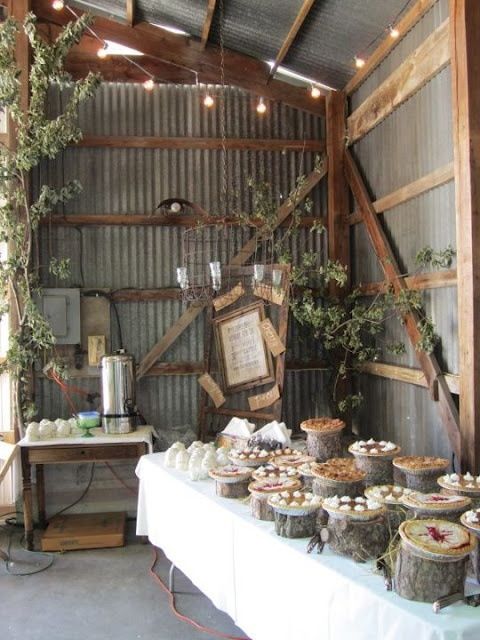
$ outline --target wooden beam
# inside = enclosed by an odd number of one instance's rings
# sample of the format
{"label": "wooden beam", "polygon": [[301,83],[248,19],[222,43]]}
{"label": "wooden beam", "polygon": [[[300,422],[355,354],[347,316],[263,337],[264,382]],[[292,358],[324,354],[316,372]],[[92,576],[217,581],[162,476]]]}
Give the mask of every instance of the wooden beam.
{"label": "wooden beam", "polygon": [[[436,272],[425,273],[404,277],[406,288],[414,290],[424,290],[438,288],[453,287],[457,285],[457,271],[454,269],[450,270],[444,270]],[[358,287],[364,296],[370,296],[385,292],[390,286],[389,281],[383,281],[379,282],[373,282],[359,285]]]}
{"label": "wooden beam", "polygon": [[303,0],[302,5],[284,41],[283,42],[270,71],[269,80],[274,76],[278,68],[286,56],[306,18],[310,11],[315,1],[316,0]]}
{"label": "wooden beam", "polygon": [[[218,217],[211,216],[207,218],[188,214],[183,215],[179,214],[163,215],[152,214],[148,215],[140,214],[77,214],[73,213],[68,215],[53,215],[49,218],[41,220],[41,226],[60,226],[65,227],[72,226],[76,227],[83,226],[179,226],[189,228],[197,226],[200,222],[204,224],[213,224],[218,223]],[[326,220],[322,217],[310,216],[301,216],[298,222],[298,228],[310,228],[315,224],[325,224]],[[241,225],[237,218],[222,218],[222,222]],[[286,228],[290,223],[286,219],[279,225]],[[257,226],[261,226],[260,221]]]}
{"label": "wooden beam", "polygon": [[[416,385],[422,387],[429,388],[424,374],[421,370],[407,367],[377,362],[367,362],[361,364],[357,367],[362,373],[366,373],[372,375]],[[454,374],[445,373],[443,374],[450,392],[458,395],[459,391],[459,376]]]}
{"label": "wooden beam", "polygon": [[[107,148],[189,149],[212,150],[221,150],[223,146],[222,138],[138,136],[101,136],[87,135],[74,146],[80,147]],[[325,143],[321,140],[262,139],[258,138],[228,138],[224,141],[226,150],[281,151],[296,151],[319,152],[325,150]]]}
{"label": "wooden beam", "polygon": [[[345,168],[347,180],[363,217],[365,226],[386,278],[397,294],[408,288],[402,276],[394,255],[374,208],[358,168],[349,150],[345,149]],[[438,387],[438,399],[437,406],[452,448],[458,460],[462,460],[462,448],[459,427],[459,417],[457,408],[435,356],[416,349],[416,355],[430,390]],[[416,348],[420,335],[418,328],[418,315],[412,311],[403,317],[406,330],[412,345]]]}
{"label": "wooden beam", "polygon": [[[176,35],[149,24],[141,23],[131,27],[97,15],[93,27],[100,38],[113,41],[140,51],[145,54],[180,67],[185,67],[200,74],[200,81],[210,83],[221,83],[220,67],[221,57],[220,48],[215,44],[203,49],[200,41],[184,36]],[[293,107],[321,116],[325,114],[325,100],[321,97],[315,100],[310,97],[304,87],[300,87],[278,80],[272,80],[266,87],[265,82],[269,70],[266,62],[226,49],[224,57],[225,83],[239,87],[270,100],[280,101]],[[53,9],[49,0],[32,0],[33,10],[40,20],[62,26],[71,20],[67,11],[58,12]]]}
{"label": "wooden beam", "polygon": [[215,10],[217,0],[208,0],[207,10],[202,30],[201,39],[201,45],[204,49],[207,44],[210,32],[213,17]]}
{"label": "wooden beam", "polygon": [[419,21],[433,6],[439,0],[418,0],[404,15],[395,26],[399,32],[399,38],[393,40],[388,34],[382,41],[374,52],[368,58],[364,67],[358,70],[347,84],[344,90],[348,96],[352,94],[381,63],[401,40]]}
{"label": "wooden beam", "polygon": [[477,470],[480,463],[480,395],[478,391],[480,382],[480,175],[480,61],[479,50],[480,14],[478,2],[474,0],[450,0],[453,124],[455,182],[457,262],[458,279],[461,284],[458,288],[458,320],[460,388],[460,425],[466,465],[469,469]]}
{"label": "wooden beam", "polygon": [[347,119],[348,131],[348,141],[350,145],[364,136],[407,100],[446,66],[450,60],[449,33],[449,21],[446,20],[411,54],[400,65]]}
{"label": "wooden beam", "polygon": [[[454,179],[454,172],[453,163],[449,163],[443,166],[379,199],[373,203],[373,207],[377,214],[385,212],[421,195],[426,192],[432,189],[447,183]],[[350,225],[358,224],[363,221],[361,213],[357,211],[352,214],[347,218]]]}
{"label": "wooden beam", "polygon": [[[146,373],[198,315],[207,306],[203,304],[196,306],[190,306],[170,328],[160,340],[146,355],[141,362],[137,374],[137,378],[141,378]],[[304,184],[297,195],[295,203],[288,201],[283,204],[278,210],[277,217],[278,226],[291,215],[294,209],[311,191],[318,183],[325,174],[327,170],[325,162],[319,168],[314,170],[306,179]],[[254,252],[259,238],[256,236],[245,244],[236,256],[231,260],[230,265],[235,265],[239,266],[245,263],[251,256]]]}
{"label": "wooden beam", "polygon": [[126,21],[129,26],[132,27],[134,26],[135,16],[135,10],[136,0],[126,0]]}

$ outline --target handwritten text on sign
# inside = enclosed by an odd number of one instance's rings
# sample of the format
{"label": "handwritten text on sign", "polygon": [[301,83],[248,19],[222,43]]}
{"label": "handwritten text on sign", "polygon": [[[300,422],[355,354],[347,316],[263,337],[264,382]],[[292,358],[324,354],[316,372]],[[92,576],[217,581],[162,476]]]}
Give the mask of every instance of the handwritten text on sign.
{"label": "handwritten text on sign", "polygon": [[266,318],[266,319],[260,322],[261,331],[267,345],[272,354],[276,357],[285,351],[286,349],[285,345],[283,344],[270,319]]}

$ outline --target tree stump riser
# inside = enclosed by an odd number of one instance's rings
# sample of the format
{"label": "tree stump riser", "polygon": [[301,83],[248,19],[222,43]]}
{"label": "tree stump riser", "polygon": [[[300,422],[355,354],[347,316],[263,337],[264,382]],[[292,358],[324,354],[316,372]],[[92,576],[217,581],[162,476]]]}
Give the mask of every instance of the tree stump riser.
{"label": "tree stump riser", "polygon": [[438,492],[439,488],[437,480],[443,473],[439,471],[431,472],[420,474],[416,474],[405,472],[395,467],[394,468],[394,483],[422,493],[431,493]]}
{"label": "tree stump riser", "polygon": [[314,494],[322,497],[347,496],[354,497],[363,496],[365,487],[364,481],[348,482],[339,482],[331,483],[327,480],[315,477],[313,480],[312,487]]}
{"label": "tree stump riser", "polygon": [[289,538],[304,538],[311,537],[316,533],[317,515],[317,511],[307,515],[299,516],[286,515],[275,512],[275,530],[278,536]]}
{"label": "tree stump riser", "polygon": [[365,482],[366,486],[384,485],[393,483],[393,467],[392,460],[379,457],[378,458],[355,455],[355,464],[357,468],[367,474]]}
{"label": "tree stump riser", "polygon": [[329,544],[330,548],[337,553],[350,557],[358,562],[364,562],[371,558],[376,558],[382,555],[386,550],[388,543],[388,535],[384,519],[380,518],[374,521],[355,521],[334,517],[330,517],[328,522]]}
{"label": "tree stump riser", "polygon": [[342,445],[340,433],[328,436],[309,432],[307,435],[307,450],[309,455],[315,457],[318,462],[324,462],[331,458],[342,457]]}
{"label": "tree stump riser", "polygon": [[247,480],[243,482],[227,483],[216,480],[216,494],[221,497],[233,499],[244,498],[249,496],[248,486],[250,481],[248,478]]}
{"label": "tree stump riser", "polygon": [[258,496],[251,494],[250,504],[251,508],[251,513],[253,517],[260,520],[269,521],[274,521],[274,512],[271,506],[267,502],[269,496]]}

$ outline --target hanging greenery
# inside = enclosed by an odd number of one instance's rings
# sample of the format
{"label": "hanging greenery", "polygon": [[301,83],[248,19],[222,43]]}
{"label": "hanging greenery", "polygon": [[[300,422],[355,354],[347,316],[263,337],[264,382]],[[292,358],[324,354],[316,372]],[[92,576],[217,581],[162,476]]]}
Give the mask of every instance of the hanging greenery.
{"label": "hanging greenery", "polygon": [[[83,137],[77,122],[78,105],[93,95],[100,81],[98,76],[91,73],[84,79],[74,82],[64,68],[65,58],[73,44],[77,44],[92,20],[87,14],[68,24],[53,43],[45,42],[36,28],[36,17],[29,13],[22,26],[10,18],[0,25],[0,105],[6,108],[15,131],[14,148],[0,147],[0,241],[8,245],[7,255],[0,263],[0,317],[9,312],[15,331],[11,332],[5,361],[0,364],[0,373],[9,371],[13,386],[15,416],[21,430],[31,411],[28,401],[27,387],[31,368],[36,360],[54,347],[54,335],[39,311],[35,301],[40,292],[38,266],[34,267],[32,253],[35,235],[42,219],[49,215],[59,203],[65,203],[78,194],[81,189],[79,182],[74,180],[57,189],[46,185],[41,186],[37,199],[31,202],[28,184],[29,174],[42,160],[54,158],[69,145],[77,142]],[[29,76],[30,94],[28,112],[23,112],[20,102],[21,83],[26,81],[17,67],[15,56],[15,43],[19,29],[23,29],[31,46],[32,60]],[[69,89],[69,96],[62,113],[51,119],[47,113],[47,94],[52,83]],[[48,267],[51,273],[61,278],[67,276],[69,263],[67,258],[52,258]]]}

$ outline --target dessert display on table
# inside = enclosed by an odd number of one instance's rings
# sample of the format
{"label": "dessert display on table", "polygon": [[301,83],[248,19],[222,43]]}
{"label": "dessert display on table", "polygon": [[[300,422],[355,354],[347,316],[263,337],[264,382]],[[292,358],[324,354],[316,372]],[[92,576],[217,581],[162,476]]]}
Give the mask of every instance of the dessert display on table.
{"label": "dessert display on table", "polygon": [[450,462],[445,458],[425,456],[400,456],[393,459],[395,483],[424,493],[435,492],[438,487],[437,480],[439,475],[445,472]]}
{"label": "dessert display on table", "polygon": [[242,449],[232,449],[229,454],[229,458],[234,464],[251,467],[258,467],[268,462],[272,454],[272,452],[257,446],[251,448],[247,447]]}
{"label": "dessert display on table", "polygon": [[418,492],[412,492],[402,496],[401,502],[413,513],[415,518],[422,519],[438,518],[453,521],[458,521],[461,515],[471,507],[471,500],[466,496],[452,495],[448,495],[437,493],[429,493],[425,494]]}
{"label": "dessert display on table", "polygon": [[345,422],[339,419],[327,417],[321,417],[317,418],[311,418],[302,422],[299,427],[307,434],[307,448],[308,454],[315,458],[319,462],[324,462],[331,458],[341,456],[342,452],[341,433],[345,426]]}
{"label": "dessert display on table", "polygon": [[273,463],[269,463],[258,467],[253,471],[252,476],[253,480],[266,480],[294,478],[298,479],[301,475],[299,469],[294,467],[283,465],[278,465]]}
{"label": "dessert display on table", "polygon": [[251,469],[247,467],[243,467],[231,464],[223,467],[209,470],[209,476],[215,480],[216,484],[216,494],[225,498],[246,498],[249,494],[248,487],[251,477]]}
{"label": "dessert display on table", "polygon": [[455,473],[443,475],[437,479],[438,485],[443,488],[443,493],[467,496],[472,499],[472,505],[475,507],[480,507],[480,475],[474,476],[469,472],[462,474]]}
{"label": "dessert display on table", "polygon": [[284,448],[286,449],[280,449],[273,451],[271,456],[270,461],[278,465],[297,467],[301,466],[302,464],[316,461],[313,457],[297,449]]}
{"label": "dessert display on table", "polygon": [[399,530],[401,542],[396,561],[394,584],[395,591],[404,598],[423,602],[434,602],[439,599],[455,593],[464,593],[464,586],[466,575],[466,567],[468,556],[476,547],[477,542],[474,534],[458,524],[438,519],[428,520],[408,520],[401,524]]}
{"label": "dessert display on table", "polygon": [[480,585],[480,508],[475,508],[462,514],[460,520],[461,524],[474,534],[477,540],[477,544],[475,548],[471,553],[472,564],[476,580]]}
{"label": "dessert display on table", "polygon": [[355,442],[349,446],[348,451],[354,456],[356,465],[358,468],[366,473],[366,486],[382,484],[388,484],[393,482],[393,469],[392,460],[400,451],[400,447],[392,442],[382,440],[378,441],[371,438],[368,441],[360,440]]}
{"label": "dessert display on table", "polygon": [[257,480],[249,484],[248,489],[250,493],[250,503],[252,516],[257,519],[270,521],[274,521],[274,513],[272,508],[268,503],[268,499],[274,494],[281,493],[285,491],[294,492],[301,489],[302,485],[300,479],[291,478],[284,479],[262,480]]}
{"label": "dessert display on table", "polygon": [[370,558],[376,558],[384,553],[388,543],[389,538],[385,521],[386,508],[378,501],[361,496],[354,497],[348,496],[324,498],[322,506],[329,516],[327,528],[328,532],[328,541],[330,548],[340,554],[349,556],[358,562],[364,562]]}
{"label": "dessert display on table", "polygon": [[397,531],[398,527],[406,518],[408,511],[402,504],[402,497],[412,493],[412,490],[398,485],[387,484],[367,487],[364,492],[367,498],[374,500],[384,505],[386,509],[386,517],[390,533]]}
{"label": "dessert display on table", "polygon": [[335,458],[323,463],[312,464],[311,471],[314,476],[312,486],[315,494],[324,497],[329,497],[341,495],[362,496],[364,492],[366,474],[357,468],[353,458]]}
{"label": "dessert display on table", "polygon": [[283,491],[268,498],[268,503],[274,511],[275,525],[275,532],[280,536],[290,538],[297,538],[312,537],[316,531],[316,525],[317,515],[322,503],[321,498],[308,491],[297,490],[295,491]]}

